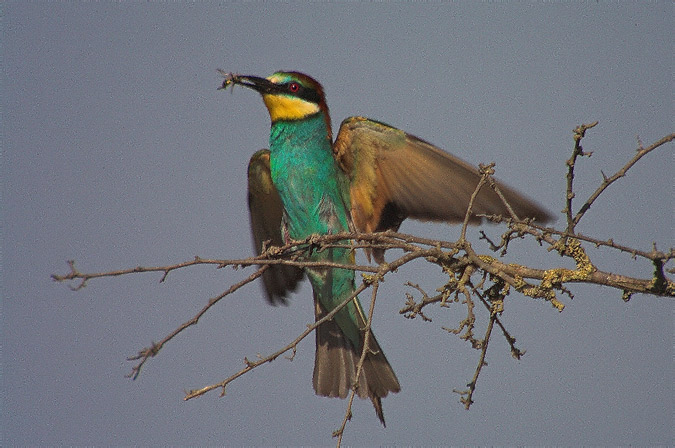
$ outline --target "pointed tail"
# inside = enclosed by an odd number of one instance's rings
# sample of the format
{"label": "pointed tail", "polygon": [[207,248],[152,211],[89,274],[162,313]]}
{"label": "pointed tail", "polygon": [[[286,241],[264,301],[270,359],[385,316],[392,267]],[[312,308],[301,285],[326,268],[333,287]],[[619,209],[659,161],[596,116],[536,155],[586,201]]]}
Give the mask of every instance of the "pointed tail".
{"label": "pointed tail", "polygon": [[[361,355],[361,348],[355,348],[333,319],[325,322],[316,329],[316,350],[313,383],[316,394],[324,396],[346,398],[355,382],[357,366]],[[369,352],[366,356],[357,387],[357,395],[362,398],[369,398],[373,403],[376,413],[382,424],[386,426],[382,408],[381,399],[387,396],[389,392],[395,393],[400,391],[400,385],[393,370],[371,331],[369,342]],[[315,299],[315,310],[316,320],[321,319],[326,313]],[[358,322],[361,328],[365,327],[365,322]],[[366,333],[362,332],[362,342]]]}

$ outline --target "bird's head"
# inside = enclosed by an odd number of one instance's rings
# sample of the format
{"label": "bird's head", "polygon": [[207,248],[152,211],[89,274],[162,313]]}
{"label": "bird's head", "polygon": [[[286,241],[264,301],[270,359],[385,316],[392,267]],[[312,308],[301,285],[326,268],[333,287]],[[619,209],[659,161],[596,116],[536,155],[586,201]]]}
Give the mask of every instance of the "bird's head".
{"label": "bird's head", "polygon": [[302,120],[319,113],[323,113],[328,129],[329,135],[331,134],[329,114],[321,84],[309,76],[298,72],[277,72],[266,78],[246,75],[238,75],[218,70],[225,78],[219,89],[225,89],[229,86],[237,84],[254,90],[261,94],[264,102],[269,112],[272,122]]}

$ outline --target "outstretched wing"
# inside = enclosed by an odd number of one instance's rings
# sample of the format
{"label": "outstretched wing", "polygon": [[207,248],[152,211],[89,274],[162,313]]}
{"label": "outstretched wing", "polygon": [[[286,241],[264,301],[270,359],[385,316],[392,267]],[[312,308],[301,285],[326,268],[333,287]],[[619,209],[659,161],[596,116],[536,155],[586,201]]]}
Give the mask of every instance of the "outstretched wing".
{"label": "outstretched wing", "polygon": [[[263,149],[256,152],[250,159],[248,170],[248,199],[255,253],[259,255],[265,242],[273,246],[280,246],[284,244],[281,233],[281,223],[283,211],[283,206],[277,190],[272,181],[270,170],[270,150]],[[289,291],[294,291],[303,275],[302,269],[284,265],[276,265],[270,267],[263,275],[263,279],[267,300],[273,304],[286,304],[286,297]]]}
{"label": "outstretched wing", "polygon": [[[471,197],[481,177],[476,168],[456,157],[418,138],[385,124],[361,117],[350,117],[343,121],[333,147],[335,158],[350,178],[352,217],[358,230],[368,232],[397,229],[405,218],[409,217],[421,220],[442,221],[453,223],[463,222]],[[551,215],[536,203],[498,181],[498,186],[519,218],[535,218],[540,223],[551,221]],[[497,194],[487,184],[479,193],[474,202],[472,210],[471,223],[475,224],[481,221],[477,214],[510,215]],[[382,261],[381,252],[375,254],[376,260]]]}

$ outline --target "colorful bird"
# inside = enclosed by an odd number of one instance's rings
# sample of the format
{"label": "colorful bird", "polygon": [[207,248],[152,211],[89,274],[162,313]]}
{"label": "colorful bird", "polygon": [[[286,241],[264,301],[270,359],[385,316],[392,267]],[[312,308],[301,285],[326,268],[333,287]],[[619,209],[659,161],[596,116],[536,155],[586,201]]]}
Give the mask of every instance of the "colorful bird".
{"label": "colorful bird", "polygon": [[[277,72],[266,78],[233,74],[218,70],[226,77],[219,89],[237,84],[254,90],[261,94],[271,118],[270,149],[257,151],[250,160],[248,174],[251,223],[256,253],[261,253],[264,241],[279,246],[293,240],[301,240],[313,234],[331,234],[350,231],[373,232],[398,228],[407,217],[428,221],[463,222],[471,196],[481,177],[476,168],[430,144],[391,126],[361,117],[350,117],[343,121],[334,142],[332,136],[331,121],[322,86],[312,78],[299,72]],[[371,399],[381,423],[385,423],[380,399],[400,390],[398,379],[373,334],[360,377],[356,380],[356,368],[364,344],[366,316],[357,297],[316,330],[316,350],[313,383],[317,395],[345,398],[356,382],[358,396]],[[355,287],[355,271],[346,269],[310,268],[305,271],[313,287],[316,320],[320,319],[354,293]],[[267,298],[272,303],[286,303],[287,292],[295,290],[304,272],[290,266],[272,266],[263,276]],[[535,218],[540,224],[552,218],[543,208],[503,184],[497,183],[518,218]],[[480,223],[479,214],[508,215],[508,211],[496,193],[491,188],[482,188],[473,203],[471,223]],[[348,264],[354,264],[354,251],[342,248],[311,252],[308,259]],[[371,253],[377,262],[384,262],[384,252],[375,250]]]}

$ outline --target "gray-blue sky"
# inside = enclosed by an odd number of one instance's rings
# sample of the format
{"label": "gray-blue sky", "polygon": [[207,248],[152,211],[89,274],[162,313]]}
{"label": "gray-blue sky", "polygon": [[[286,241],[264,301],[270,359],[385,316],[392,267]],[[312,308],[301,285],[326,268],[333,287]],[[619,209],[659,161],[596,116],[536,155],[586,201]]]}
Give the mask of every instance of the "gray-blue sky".
{"label": "gray-blue sky", "polygon": [[[246,272],[197,268],[171,274],[163,285],[155,275],[98,280],[77,293],[50,281],[49,274],[64,272],[69,258],[85,271],[174,263],[194,257],[233,258],[250,254],[245,185],[246,165],[252,151],[267,145],[269,119],[258,96],[243,89],[222,93],[216,68],[263,76],[280,69],[303,70],[324,83],[335,126],[348,115],[360,114],[398,126],[475,163],[497,161],[498,176],[558,212],[563,206],[564,172],[576,124],[600,120],[583,142],[595,154],[577,169],[578,196],[583,199],[601,182],[600,170],[611,174],[632,156],[638,136],[647,144],[672,131],[672,3],[588,4],[370,4],[240,3],[236,4],[4,3],[3,8],[3,154],[2,227],[4,444],[328,444],[345,411],[345,401],[315,397],[311,385],[314,339],[303,342],[294,361],[278,360],[234,382],[223,399],[214,394],[184,404],[183,390],[219,381],[242,367],[243,357],[269,353],[296,336],[312,318],[310,290],[304,286],[288,307],[268,307],[258,285],[252,285],[220,304],[150,361],[136,383],[124,378],[132,366],[124,358],[172,330]],[[388,427],[381,428],[368,402],[358,401],[344,440],[350,444],[673,444],[673,302],[639,295],[625,305],[616,291],[587,287],[574,288],[576,297],[560,315],[550,305],[513,295],[502,318],[527,354],[520,362],[512,359],[504,342],[495,337],[472,409],[465,411],[452,391],[470,380],[479,354],[440,328],[458,323],[463,309],[434,310],[432,324],[399,317],[408,278],[432,289],[444,277],[419,264],[390,279],[376,309],[375,331],[402,383],[402,392],[383,401]],[[650,155],[595,205],[579,230],[648,250],[653,240],[672,245],[672,147]],[[651,270],[646,263],[600,249],[595,260],[605,270],[646,277]],[[447,239],[457,238],[457,228],[407,222],[402,230]],[[556,267],[561,260],[522,242],[510,255]]]}

